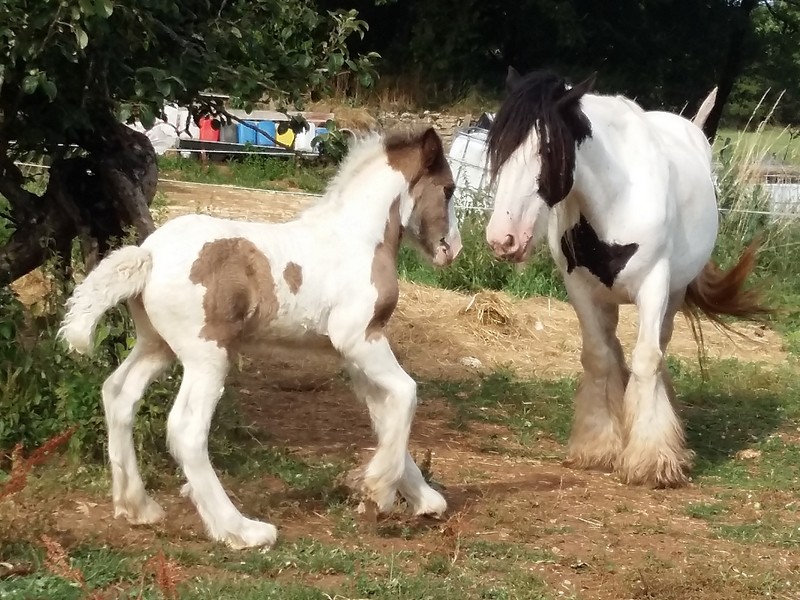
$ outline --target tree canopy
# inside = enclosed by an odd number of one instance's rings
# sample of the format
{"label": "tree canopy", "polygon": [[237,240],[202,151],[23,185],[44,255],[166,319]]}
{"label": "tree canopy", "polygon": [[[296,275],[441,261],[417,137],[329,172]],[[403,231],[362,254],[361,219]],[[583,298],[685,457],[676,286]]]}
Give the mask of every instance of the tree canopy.
{"label": "tree canopy", "polygon": [[[9,201],[8,216],[16,231],[0,253],[0,285],[39,265],[46,254],[44,240],[65,256],[74,234],[85,232],[105,243],[131,224],[142,238],[153,226],[146,208],[155,192],[155,155],[147,139],[120,123],[137,118],[148,127],[169,100],[201,110],[212,101],[200,95],[203,91],[222,90],[246,103],[267,97],[276,101],[297,101],[306,93],[323,90],[334,75],[342,71],[354,72],[368,85],[373,75],[370,62],[374,55],[351,56],[346,45],[350,35],[363,35],[367,24],[353,11],[319,11],[313,0],[4,0],[0,5],[0,193]],[[48,188],[40,197],[29,192],[14,160],[30,152],[48,157],[52,164]]]}
{"label": "tree canopy", "polygon": [[[519,0],[513,3],[502,0],[385,0],[350,0],[370,24],[370,32],[363,41],[353,40],[353,49],[369,48],[382,54],[381,73],[405,76],[421,72],[424,83],[486,86],[490,90],[500,90],[509,64],[521,71],[551,67],[578,81],[596,71],[599,90],[611,93],[622,93],[634,98],[648,108],[695,109],[713,86],[720,85],[719,108],[727,103],[727,86],[734,104],[725,114],[730,125],[743,124],[765,90],[786,91],[776,116],[785,122],[798,119],[800,112],[800,3],[796,0],[630,0]],[[336,0],[319,0],[322,6],[335,6]]]}

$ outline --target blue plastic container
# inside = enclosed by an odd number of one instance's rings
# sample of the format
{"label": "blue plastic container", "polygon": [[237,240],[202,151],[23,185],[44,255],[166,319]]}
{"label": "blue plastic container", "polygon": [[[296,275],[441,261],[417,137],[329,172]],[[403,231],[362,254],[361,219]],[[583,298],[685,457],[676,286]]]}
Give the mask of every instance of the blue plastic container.
{"label": "blue plastic container", "polygon": [[[254,145],[256,144],[257,136],[257,132],[249,127],[242,123],[237,123],[238,135],[238,143],[243,144],[250,143]],[[244,121],[247,123],[258,126],[256,125],[259,124],[255,121]]]}
{"label": "blue plastic container", "polygon": [[[328,133],[328,129],[324,127],[320,127],[316,127],[314,138],[320,137],[322,138],[326,137]],[[321,142],[321,139],[312,145],[316,149],[318,149]]]}
{"label": "blue plastic container", "polygon": [[276,125],[274,121],[258,121],[257,126],[271,136],[272,139],[257,131],[256,140],[256,144],[262,146],[274,146],[276,142],[272,141],[277,137]]}

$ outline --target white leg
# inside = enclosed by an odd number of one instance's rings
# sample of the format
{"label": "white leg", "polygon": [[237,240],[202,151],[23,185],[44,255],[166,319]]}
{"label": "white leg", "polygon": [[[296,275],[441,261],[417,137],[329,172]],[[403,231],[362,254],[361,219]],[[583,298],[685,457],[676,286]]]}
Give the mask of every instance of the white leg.
{"label": "white leg", "polygon": [[[410,454],[406,449],[403,475],[398,484],[398,489],[411,507],[414,515],[441,515],[446,511],[447,505],[446,501],[442,495],[428,485]],[[369,409],[375,431],[379,431],[376,416],[381,414],[382,406],[389,401],[388,394],[380,388],[370,382],[359,368],[353,365],[347,366],[353,385],[353,389],[357,396],[366,403]]]}
{"label": "white leg", "polygon": [[578,315],[582,336],[582,352],[581,359],[583,371],[574,400],[574,416],[565,464],[573,468],[612,470],[622,447],[621,428],[622,404],[628,373],[621,345],[616,335],[619,307],[615,304],[599,302],[591,297],[589,290],[582,287],[579,281],[566,277],[570,301]]}
{"label": "white leg", "polygon": [[686,483],[686,471],[691,467],[692,453],[686,449],[683,428],[671,402],[671,388],[664,366],[663,340],[671,334],[671,326],[666,322],[674,318],[674,302],[668,302],[668,267],[664,264],[656,267],[641,286],[637,299],[639,314],[639,333],[632,359],[631,377],[625,394],[624,407],[625,446],[621,454],[617,469],[623,481],[634,484],[645,484],[657,487],[675,487]]}
{"label": "white leg", "polygon": [[424,515],[441,516],[447,511],[447,503],[444,497],[426,482],[419,468],[414,461],[410,453],[406,452],[404,473],[399,483],[399,490],[411,507],[415,515]]}
{"label": "white leg", "polygon": [[133,423],[138,405],[148,385],[162,373],[174,359],[173,353],[152,327],[139,300],[131,300],[129,305],[136,324],[138,342],[125,360],[104,383],[102,390],[103,403],[108,431],[108,451],[112,477],[112,495],[116,517],[123,516],[132,524],[147,524],[156,522],[163,517],[163,510],[146,492],[138,467],[133,439]]}
{"label": "white leg", "polygon": [[[366,497],[377,505],[379,512],[388,512],[393,505],[400,481],[406,472],[407,445],[416,404],[416,384],[399,365],[385,337],[381,336],[369,341],[360,336],[343,347],[337,344],[332,335],[332,339],[351,368],[359,370],[368,382],[383,393],[364,393],[378,440],[376,452],[363,473],[362,487]],[[356,385],[364,391],[364,382]]]}
{"label": "white leg", "polygon": [[217,403],[223,392],[228,366],[227,353],[212,343],[198,341],[194,350],[199,354],[201,349],[203,356],[194,356],[189,360],[184,360],[184,377],[174,406],[170,412],[167,425],[169,449],[182,468],[189,483],[181,491],[188,494],[197,508],[211,539],[222,541],[234,549],[256,546],[272,547],[277,537],[277,529],[270,524],[244,518],[229,499],[214,471],[209,458],[207,444],[210,425]]}

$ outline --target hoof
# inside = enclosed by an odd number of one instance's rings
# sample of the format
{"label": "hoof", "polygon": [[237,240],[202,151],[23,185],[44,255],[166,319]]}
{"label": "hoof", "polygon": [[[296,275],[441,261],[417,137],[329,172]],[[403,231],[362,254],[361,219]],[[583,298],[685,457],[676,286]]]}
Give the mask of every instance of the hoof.
{"label": "hoof", "polygon": [[156,501],[147,496],[144,503],[136,504],[129,502],[123,502],[115,503],[114,518],[124,517],[131,525],[147,525],[156,523],[162,520],[165,515],[164,511]]}
{"label": "hoof", "polygon": [[244,519],[242,524],[236,531],[232,531],[222,536],[220,540],[234,550],[238,550],[248,548],[259,547],[265,550],[271,549],[277,539],[277,528],[271,524],[249,519]]}

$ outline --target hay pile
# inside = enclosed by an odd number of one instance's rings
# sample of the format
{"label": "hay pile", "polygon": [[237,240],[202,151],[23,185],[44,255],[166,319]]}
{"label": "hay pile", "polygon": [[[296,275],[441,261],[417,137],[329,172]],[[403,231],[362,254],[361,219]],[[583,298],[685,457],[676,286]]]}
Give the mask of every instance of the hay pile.
{"label": "hay pile", "polygon": [[[529,376],[557,377],[580,371],[581,336],[577,318],[570,304],[546,298],[515,299],[501,292],[482,292],[470,295],[401,282],[401,296],[398,308],[389,326],[389,336],[402,364],[415,373],[432,377],[479,372],[505,366]],[[707,355],[711,358],[737,357],[741,360],[777,364],[787,360],[783,342],[777,334],[758,325],[742,324],[736,328],[744,335],[730,337],[704,320],[703,327]],[[680,314],[675,321],[675,331],[668,353],[693,361],[697,359],[697,348],[687,322]],[[637,313],[635,306],[622,306],[618,333],[629,358],[638,333]]]}

